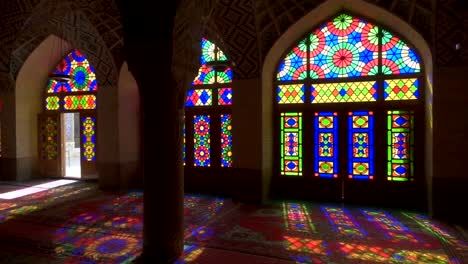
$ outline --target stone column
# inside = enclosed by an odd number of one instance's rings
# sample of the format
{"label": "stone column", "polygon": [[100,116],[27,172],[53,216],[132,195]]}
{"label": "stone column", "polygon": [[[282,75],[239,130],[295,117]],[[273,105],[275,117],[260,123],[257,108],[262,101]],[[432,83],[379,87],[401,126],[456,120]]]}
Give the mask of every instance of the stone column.
{"label": "stone column", "polygon": [[173,53],[173,31],[176,3],[169,2],[169,6],[157,11],[147,3],[123,0],[118,2],[122,15],[124,30],[124,47],[130,71],[134,76],[139,88],[142,119],[142,148],[142,168],[144,180],[144,201],[143,254],[136,262],[143,263],[172,263],[181,253],[183,249],[183,178],[181,158],[182,154],[180,119],[176,105],[177,91],[171,69]]}

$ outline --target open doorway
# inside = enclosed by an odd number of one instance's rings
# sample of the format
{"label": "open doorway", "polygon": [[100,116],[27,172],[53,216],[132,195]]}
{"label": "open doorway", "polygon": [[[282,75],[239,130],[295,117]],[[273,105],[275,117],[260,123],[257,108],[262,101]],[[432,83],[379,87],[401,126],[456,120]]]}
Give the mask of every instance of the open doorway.
{"label": "open doorway", "polygon": [[64,159],[62,164],[64,165],[63,175],[66,177],[81,178],[81,164],[80,159],[81,155],[80,150],[80,114],[77,112],[68,112],[66,113],[62,113],[62,127],[63,135],[62,139],[63,153],[64,153],[63,158]]}

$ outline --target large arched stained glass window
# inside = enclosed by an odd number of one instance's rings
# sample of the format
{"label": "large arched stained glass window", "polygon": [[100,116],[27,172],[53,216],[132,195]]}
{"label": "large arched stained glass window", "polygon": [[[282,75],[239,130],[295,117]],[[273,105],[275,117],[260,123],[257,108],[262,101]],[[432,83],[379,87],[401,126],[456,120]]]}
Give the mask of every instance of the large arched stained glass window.
{"label": "large arched stained glass window", "polygon": [[226,66],[227,58],[225,54],[213,43],[203,37],[201,44],[201,56],[200,61],[201,65],[197,77],[193,80],[191,89],[188,92],[185,105],[184,150],[184,165],[194,167],[232,167],[232,116],[230,107],[232,104],[232,90],[231,86],[232,78],[232,71],[230,67]]}
{"label": "large arched stained glass window", "polygon": [[423,123],[417,114],[423,109],[421,63],[416,51],[408,44],[390,31],[366,20],[346,13],[341,13],[308,34],[286,53],[279,63],[275,78],[275,119],[278,123],[276,132],[278,157],[276,167],[279,175],[296,177],[339,178],[366,180],[384,179],[388,181],[412,181],[415,175],[416,145],[417,135],[414,128],[415,122]]}

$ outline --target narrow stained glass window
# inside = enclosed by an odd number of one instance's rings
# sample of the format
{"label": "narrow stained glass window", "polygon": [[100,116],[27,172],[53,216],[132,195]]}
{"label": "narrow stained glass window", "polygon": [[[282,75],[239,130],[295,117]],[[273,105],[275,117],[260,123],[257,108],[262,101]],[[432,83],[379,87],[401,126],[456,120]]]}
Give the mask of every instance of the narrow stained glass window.
{"label": "narrow stained glass window", "polygon": [[221,167],[232,167],[232,118],[230,114],[225,114],[221,115]]}
{"label": "narrow stained glass window", "polygon": [[95,129],[96,121],[94,117],[83,117],[82,120],[82,152],[83,160],[88,161],[95,161],[96,159],[96,136]]}
{"label": "narrow stained glass window", "polygon": [[365,102],[376,101],[378,97],[377,88],[377,82],[373,81],[367,82],[359,82],[339,83],[335,83],[313,84],[311,88],[311,103],[329,103],[352,102]]}
{"label": "narrow stained glass window", "polygon": [[414,114],[410,111],[388,111],[387,122],[388,134],[387,142],[388,146],[388,150],[387,154],[388,158],[387,169],[387,179],[391,181],[407,181],[412,180],[414,164],[413,166],[414,152],[414,135],[413,131],[414,127]]}
{"label": "narrow stained glass window", "polygon": [[404,100],[419,99],[419,80],[415,78],[410,79],[402,79],[384,80],[384,96],[385,100]]}
{"label": "narrow stained glass window", "polygon": [[326,178],[336,178],[338,175],[338,154],[337,150],[338,132],[337,112],[320,112],[315,114],[314,130],[315,146],[314,145],[315,153],[315,176]]}
{"label": "narrow stained glass window", "polygon": [[367,111],[360,111],[358,112],[349,112],[348,123],[348,141],[349,147],[348,158],[349,178],[366,180],[373,179],[374,173],[374,130],[373,112]]}
{"label": "narrow stained glass window", "polygon": [[210,115],[195,115],[193,123],[194,127],[194,166],[207,167],[211,166],[210,151],[211,153],[210,140],[211,133],[210,128]]}
{"label": "narrow stained glass window", "polygon": [[184,117],[183,127],[182,131],[183,135],[182,134],[183,138],[183,164],[185,167],[186,163],[186,130],[185,119],[185,115]]}
{"label": "narrow stained glass window", "polygon": [[302,113],[295,113],[281,113],[281,123],[280,121],[281,129],[281,174],[291,176],[302,176]]}

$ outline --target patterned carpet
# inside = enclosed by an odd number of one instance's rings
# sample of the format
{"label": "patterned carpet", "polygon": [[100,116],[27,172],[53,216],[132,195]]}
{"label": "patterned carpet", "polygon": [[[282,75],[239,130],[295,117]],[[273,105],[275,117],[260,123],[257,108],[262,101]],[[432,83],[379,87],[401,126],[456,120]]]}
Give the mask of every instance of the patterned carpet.
{"label": "patterned carpet", "polygon": [[[406,211],[351,207],[333,204],[318,204],[288,201],[274,201],[270,205],[258,206],[234,203],[230,200],[217,197],[187,194],[184,201],[185,245],[183,255],[175,263],[373,263],[468,263],[468,243],[461,228],[429,219],[423,214]],[[142,192],[131,192],[122,196],[107,194],[98,190],[94,184],[80,182],[10,200],[0,200],[0,263],[130,263],[142,252]],[[6,185],[2,190],[11,190]]]}

